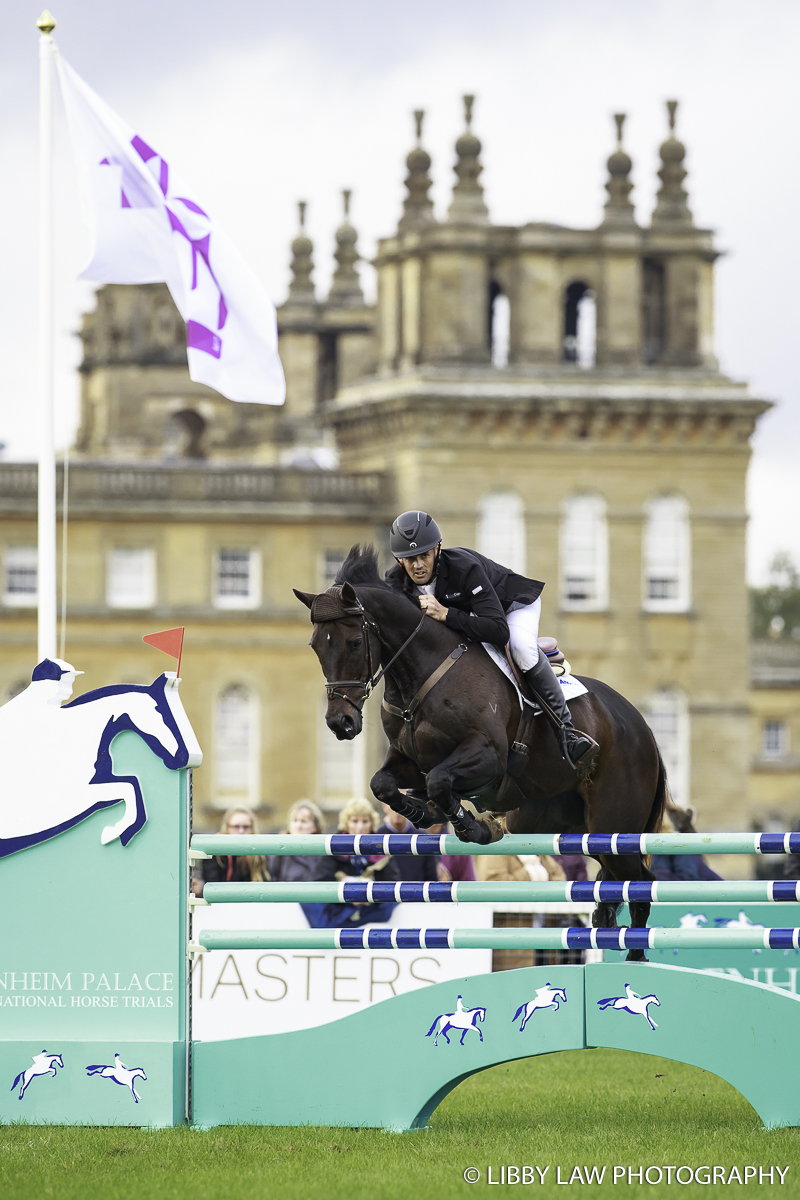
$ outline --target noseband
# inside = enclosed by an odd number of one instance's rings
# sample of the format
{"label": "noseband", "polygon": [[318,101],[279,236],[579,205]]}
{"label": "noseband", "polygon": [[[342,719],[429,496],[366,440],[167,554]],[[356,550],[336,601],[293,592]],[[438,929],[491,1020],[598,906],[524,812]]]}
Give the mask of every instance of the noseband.
{"label": "noseband", "polygon": [[[316,597],[311,609],[311,619],[315,623],[340,620],[346,616],[355,616],[359,618],[365,643],[366,679],[329,681],[325,684],[328,700],[335,698],[345,701],[360,713],[374,689],[422,628],[426,613],[422,613],[419,623],[387,664],[375,674],[372,654],[370,634],[374,633],[382,645],[380,627],[366,612],[360,600],[353,606],[346,606],[341,599],[341,587],[334,587]],[[359,699],[355,700],[338,689],[356,687],[363,689]]]}

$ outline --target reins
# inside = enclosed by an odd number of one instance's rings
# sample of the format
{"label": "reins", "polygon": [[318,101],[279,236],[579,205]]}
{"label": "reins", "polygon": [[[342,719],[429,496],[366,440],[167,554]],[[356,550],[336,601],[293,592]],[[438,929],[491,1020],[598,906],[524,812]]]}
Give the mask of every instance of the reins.
{"label": "reins", "polygon": [[[385,666],[374,674],[370,634],[374,631],[382,645],[381,632],[376,622],[369,617],[360,601],[354,606],[346,607],[342,605],[344,616],[359,616],[365,643],[365,653],[366,679],[329,681],[325,685],[328,699],[335,697],[347,702],[359,712],[376,687],[422,629],[426,615],[424,611],[418,624]],[[414,718],[421,704],[432,689],[468,649],[466,643],[460,643],[421,685],[407,707],[402,709],[390,704],[384,699],[381,705],[386,711],[404,721],[413,758],[417,759],[413,733]],[[359,687],[363,690],[361,697],[356,700],[337,689]]]}

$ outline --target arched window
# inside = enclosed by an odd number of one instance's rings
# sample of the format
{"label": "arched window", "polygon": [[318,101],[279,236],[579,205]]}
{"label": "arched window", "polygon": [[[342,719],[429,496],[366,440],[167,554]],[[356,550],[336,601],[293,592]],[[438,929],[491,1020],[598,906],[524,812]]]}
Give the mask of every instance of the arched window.
{"label": "arched window", "polygon": [[678,689],[664,688],[656,691],[649,698],[645,706],[644,715],[652,730],[666,768],[670,791],[675,802],[681,807],[687,807],[690,802],[690,720],[686,696]]}
{"label": "arched window", "polygon": [[582,367],[587,368],[595,366],[596,348],[596,304],[594,294],[585,282],[575,281],[566,287],[564,308],[563,361],[575,363]]}
{"label": "arched window", "polygon": [[688,503],[682,496],[670,495],[653,498],[647,503],[643,543],[643,607],[650,611],[673,612],[687,611],[691,603],[691,541]]}
{"label": "arched window", "polygon": [[317,796],[322,809],[329,810],[341,808],[350,798],[367,796],[366,763],[366,753],[367,735],[366,728],[352,741],[339,741],[325,723],[325,705],[323,702],[318,723],[318,777]]}
{"label": "arched window", "polygon": [[507,366],[509,350],[510,316],[510,302],[497,283],[493,282],[490,287],[489,328],[489,343],[491,351],[491,358],[493,366],[500,368]]}
{"label": "arched window", "polygon": [[214,736],[214,803],[223,810],[237,803],[245,804],[249,807],[258,807],[260,800],[258,697],[244,684],[231,684],[218,694],[215,707]]}
{"label": "arched window", "polygon": [[526,559],[526,534],[523,502],[520,496],[513,492],[495,492],[485,496],[480,500],[478,510],[477,545],[479,552],[521,574],[525,575]]}
{"label": "arched window", "polygon": [[605,610],[608,602],[608,543],[605,500],[599,495],[587,494],[570,497],[564,504],[561,528],[560,549],[562,606],[566,609],[589,611]]}

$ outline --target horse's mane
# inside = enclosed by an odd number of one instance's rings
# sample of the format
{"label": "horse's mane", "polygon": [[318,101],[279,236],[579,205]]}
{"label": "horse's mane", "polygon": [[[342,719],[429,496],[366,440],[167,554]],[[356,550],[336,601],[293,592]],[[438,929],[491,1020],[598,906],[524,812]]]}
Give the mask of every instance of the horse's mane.
{"label": "horse's mane", "polygon": [[373,544],[360,545],[356,543],[350,549],[335,578],[335,584],[340,585],[346,582],[356,587],[377,588],[389,593],[400,601],[416,607],[412,599],[404,592],[394,588],[384,580],[380,570],[378,554]]}

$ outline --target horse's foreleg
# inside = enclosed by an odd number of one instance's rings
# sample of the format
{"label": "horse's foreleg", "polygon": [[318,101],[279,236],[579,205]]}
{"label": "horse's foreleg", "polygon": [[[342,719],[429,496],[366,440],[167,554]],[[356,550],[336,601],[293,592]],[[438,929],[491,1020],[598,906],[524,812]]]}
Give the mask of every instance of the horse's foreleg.
{"label": "horse's foreleg", "polygon": [[501,777],[506,766],[483,734],[472,733],[445,759],[427,774],[427,795],[446,814],[460,840],[485,845],[502,837],[502,827],[486,814],[479,814],[471,803],[454,794],[454,788],[467,792]]}
{"label": "horse's foreleg", "polygon": [[[602,870],[598,877],[632,881],[653,880],[654,876],[646,866],[641,856],[626,855],[624,856],[601,856]],[[634,900],[629,905],[631,928],[647,928],[651,904]],[[601,903],[597,905],[593,919],[593,926],[616,928],[616,917],[608,924],[602,924],[600,918],[601,910],[616,913],[617,905]],[[625,961],[634,962],[648,962],[644,949],[630,949]]]}
{"label": "horse's foreleg", "polygon": [[115,824],[106,826],[101,832],[101,843],[105,845],[122,836],[129,830],[141,827],[144,822],[144,811],[140,812],[140,798],[132,782],[117,782],[91,785],[89,796],[94,806],[99,802],[109,805],[123,801],[125,806],[123,815]]}
{"label": "horse's foreleg", "polygon": [[383,765],[370,782],[371,789],[376,798],[419,828],[426,828],[433,824],[444,823],[446,817],[432,806],[428,807],[423,802],[404,795],[399,788],[424,790],[426,785],[425,777],[416,765],[394,748],[390,748]]}

